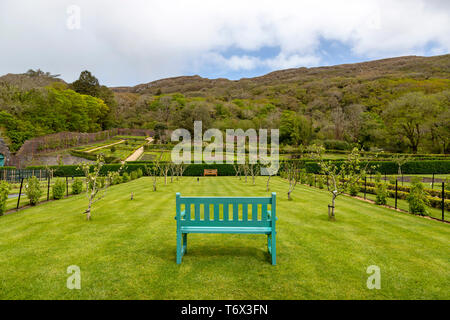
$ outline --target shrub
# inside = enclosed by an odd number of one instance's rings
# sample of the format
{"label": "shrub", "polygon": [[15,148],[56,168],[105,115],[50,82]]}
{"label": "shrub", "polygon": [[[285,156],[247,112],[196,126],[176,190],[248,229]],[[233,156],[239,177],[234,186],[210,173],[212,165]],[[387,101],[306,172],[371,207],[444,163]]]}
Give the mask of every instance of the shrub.
{"label": "shrub", "polygon": [[37,204],[43,192],[40,186],[40,184],[37,178],[38,177],[32,176],[34,177],[29,178],[25,187],[26,193],[31,205],[33,206]]}
{"label": "shrub", "polygon": [[305,169],[301,169],[300,172],[300,183],[302,184],[306,184],[307,178],[306,170]]}
{"label": "shrub", "polygon": [[72,185],[72,194],[80,194],[83,190],[83,183],[81,179],[76,177]]}
{"label": "shrub", "polygon": [[349,186],[349,190],[348,190],[350,195],[353,196],[357,196],[360,190],[360,187],[358,183],[356,183],[354,184]]}
{"label": "shrub", "polygon": [[324,187],[324,180],[323,176],[319,175],[317,178],[318,187],[321,189],[325,188]]}
{"label": "shrub", "polygon": [[376,172],[375,178],[374,178],[376,183],[378,184],[381,183],[382,177],[381,173],[380,172]]}
{"label": "shrub", "polygon": [[390,185],[394,185],[396,184],[397,176],[393,176],[389,178],[389,183]]}
{"label": "shrub", "polygon": [[133,180],[137,179],[138,175],[137,177],[137,172],[136,171],[132,171],[130,175],[130,180]]}
{"label": "shrub", "polygon": [[122,182],[122,178],[118,172],[112,172],[110,178],[110,184],[112,185],[116,185],[121,183]]}
{"label": "shrub", "polygon": [[115,153],[116,151],[116,147],[115,146],[111,146],[110,151],[112,152],[110,153]]}
{"label": "shrub", "polygon": [[425,206],[429,205],[428,195],[424,188],[420,178],[414,177],[411,182],[410,192],[407,198],[409,205],[409,210],[411,213],[423,215],[428,215],[428,212]]}
{"label": "shrub", "polygon": [[141,168],[139,168],[135,171],[137,172],[137,177],[140,178],[143,176],[143,172]]}
{"label": "shrub", "polygon": [[130,177],[128,173],[126,172],[124,172],[122,176],[122,182],[128,182],[130,179]]}
{"label": "shrub", "polygon": [[376,195],[376,199],[375,203],[378,205],[386,205],[387,203],[387,195],[388,197],[387,189],[385,184],[380,182],[381,183],[378,183],[375,191]]}
{"label": "shrub", "polygon": [[59,200],[57,199],[62,199],[64,196],[65,191],[66,187],[65,181],[61,179],[57,179],[55,183],[52,187],[52,194],[54,199]]}
{"label": "shrub", "polygon": [[106,177],[104,176],[99,176],[97,179],[97,189],[102,189],[105,185],[106,181]]}
{"label": "shrub", "polygon": [[443,181],[444,185],[444,190],[449,191],[450,191],[450,178],[446,178],[444,182]]}
{"label": "shrub", "polygon": [[344,141],[338,140],[324,140],[324,145],[325,149],[330,150],[351,150],[351,145],[348,143]]}
{"label": "shrub", "polygon": [[10,189],[10,185],[5,181],[1,181],[0,184],[0,216],[3,215],[6,210],[6,203]]}
{"label": "shrub", "polygon": [[314,174],[311,173],[307,175],[307,182],[309,186],[313,186],[314,184]]}

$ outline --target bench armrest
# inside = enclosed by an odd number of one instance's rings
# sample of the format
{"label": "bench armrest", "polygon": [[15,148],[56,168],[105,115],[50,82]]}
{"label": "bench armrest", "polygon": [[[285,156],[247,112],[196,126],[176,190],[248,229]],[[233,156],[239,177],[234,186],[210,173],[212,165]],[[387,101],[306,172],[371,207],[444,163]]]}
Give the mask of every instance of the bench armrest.
{"label": "bench armrest", "polygon": [[[181,217],[182,219],[185,215],[185,211],[182,211],[181,213]],[[175,215],[174,219],[177,220],[177,218]]]}

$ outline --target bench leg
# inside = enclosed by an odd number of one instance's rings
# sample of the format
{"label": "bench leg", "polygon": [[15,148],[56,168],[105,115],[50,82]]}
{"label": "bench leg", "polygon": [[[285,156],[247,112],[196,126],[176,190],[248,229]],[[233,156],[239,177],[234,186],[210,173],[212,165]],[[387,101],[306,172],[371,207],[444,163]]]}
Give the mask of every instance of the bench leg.
{"label": "bench leg", "polygon": [[271,236],[269,233],[267,236],[267,245],[269,254],[271,254]]}
{"label": "bench leg", "polygon": [[182,235],[183,241],[183,255],[187,253],[187,233],[183,233]]}
{"label": "bench leg", "polygon": [[177,264],[181,264],[182,256],[182,236],[180,232],[177,232],[177,254],[176,261],[177,259]]}
{"label": "bench leg", "polygon": [[276,232],[272,232],[271,237],[271,249],[270,251],[272,259],[272,265],[276,265]]}

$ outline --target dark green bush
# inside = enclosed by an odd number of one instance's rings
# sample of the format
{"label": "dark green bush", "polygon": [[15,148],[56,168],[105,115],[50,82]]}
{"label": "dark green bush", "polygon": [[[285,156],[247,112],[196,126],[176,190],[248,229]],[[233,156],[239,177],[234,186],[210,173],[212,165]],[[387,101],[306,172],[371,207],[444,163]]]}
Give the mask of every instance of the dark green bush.
{"label": "dark green bush", "polygon": [[349,190],[348,190],[350,195],[353,196],[357,196],[360,190],[360,187],[358,183],[354,183],[356,184],[353,184],[349,186]]}
{"label": "dark green bush", "polygon": [[317,184],[319,188],[319,189],[323,189],[324,187],[324,177],[322,175],[318,175],[320,176],[317,176]]}
{"label": "dark green bush", "polygon": [[130,175],[126,172],[125,171],[122,175],[122,182],[125,182],[123,183],[130,181]]}
{"label": "dark green bush", "polygon": [[83,181],[79,178],[75,178],[75,179],[72,185],[72,194],[80,194],[83,190]]}
{"label": "dark green bush", "polygon": [[323,144],[326,150],[351,150],[352,146],[348,143],[344,141],[338,140],[324,140]]}
{"label": "dark green bush", "polygon": [[386,205],[387,203],[387,195],[388,197],[387,189],[385,184],[380,182],[381,183],[377,183],[377,186],[375,191],[376,195],[376,198],[375,203],[379,205]]}
{"label": "dark green bush", "polygon": [[122,178],[118,172],[113,172],[110,177],[110,181],[111,185],[116,185],[121,183],[122,182]]}
{"label": "dark green bush", "polygon": [[136,171],[132,171],[130,175],[130,180],[134,180],[138,178],[137,172]]}
{"label": "dark green bush", "polygon": [[7,201],[10,189],[10,184],[5,181],[1,181],[0,184],[0,216],[3,215],[6,210],[6,201]]}
{"label": "dark green bush", "polygon": [[26,193],[31,205],[33,206],[37,204],[43,192],[40,186],[39,179],[38,181],[37,177],[33,176],[27,180],[27,182],[25,186]]}
{"label": "dark green bush", "polygon": [[52,193],[53,199],[57,199],[55,200],[61,199],[63,198],[66,191],[66,185],[63,179],[56,179],[55,183],[52,186]]}
{"label": "dark green bush", "polygon": [[313,186],[315,181],[314,176],[314,174],[310,173],[308,174],[307,175],[307,183],[309,186]]}
{"label": "dark green bush", "polygon": [[409,196],[408,194],[407,200],[409,204],[409,210],[411,213],[423,215],[428,215],[427,205],[429,205],[428,196],[421,181],[417,178],[413,178],[411,182],[411,186]]}

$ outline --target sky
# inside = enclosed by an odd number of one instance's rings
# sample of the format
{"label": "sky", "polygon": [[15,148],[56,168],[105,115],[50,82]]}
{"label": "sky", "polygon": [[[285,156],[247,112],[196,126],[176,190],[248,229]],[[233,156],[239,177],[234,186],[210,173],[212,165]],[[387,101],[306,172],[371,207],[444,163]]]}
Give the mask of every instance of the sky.
{"label": "sky", "polygon": [[300,67],[311,67],[351,63],[407,55],[431,56],[450,53],[450,0],[343,0],[339,1],[229,0],[163,0],[159,1],[139,0],[57,0],[0,0],[0,74],[25,72],[29,69],[39,69],[60,75],[67,83],[76,80],[82,70],[90,70],[104,84],[110,86],[130,86],[163,78],[186,75],[199,75],[203,77],[237,79],[258,76],[276,70]]}

